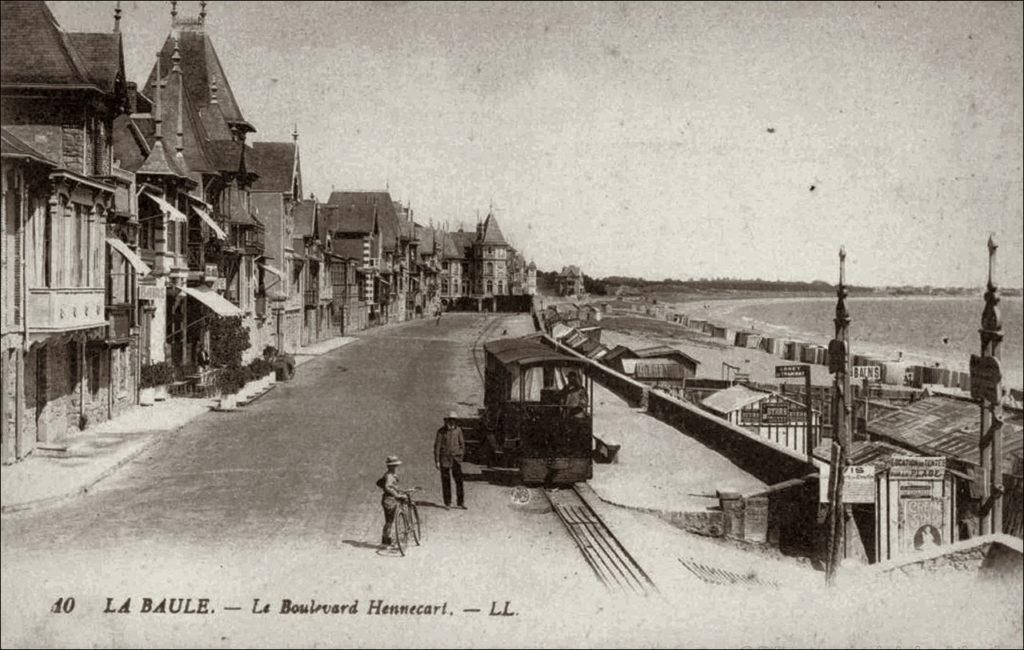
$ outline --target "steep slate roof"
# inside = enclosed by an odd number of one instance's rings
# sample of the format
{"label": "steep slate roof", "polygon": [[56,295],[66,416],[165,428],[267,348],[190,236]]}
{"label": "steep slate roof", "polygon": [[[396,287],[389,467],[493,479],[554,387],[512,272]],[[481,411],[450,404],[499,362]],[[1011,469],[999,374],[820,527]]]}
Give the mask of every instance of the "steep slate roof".
{"label": "steep slate roof", "polygon": [[293,235],[296,239],[302,237],[310,237],[314,236],[314,225],[316,213],[316,200],[308,199],[297,203],[293,209],[292,214],[294,225]]}
{"label": "steep slate roof", "polygon": [[253,142],[252,147],[258,159],[258,165],[254,168],[259,177],[252,185],[251,190],[255,192],[271,191],[289,194],[293,192],[293,174],[296,169],[298,154],[298,148],[294,142]]}
{"label": "steep slate roof", "polygon": [[67,86],[95,86],[85,62],[77,52],[68,34],[62,30],[48,7],[41,1],[5,1],[0,6],[4,18],[0,23],[0,35],[3,45],[0,49],[0,81],[3,85],[36,84]]}
{"label": "steep slate roof", "polygon": [[574,265],[570,265],[563,268],[559,275],[563,277],[581,277],[581,272],[578,266]]}
{"label": "steep slate roof", "polygon": [[358,260],[362,260],[364,255],[363,242],[361,238],[356,239],[338,238],[332,239],[332,252],[336,255],[340,257]]}
{"label": "steep slate roof", "polygon": [[457,257],[461,259],[467,257],[466,253],[466,249],[472,248],[476,238],[474,233],[462,231],[461,229],[450,234],[452,238],[453,242],[459,253]]}
{"label": "steep slate roof", "polygon": [[123,80],[123,54],[121,33],[108,32],[110,33],[71,33],[67,35],[84,64],[89,79],[106,92],[113,92],[119,80]]}
{"label": "steep slate roof", "polygon": [[508,244],[501,231],[496,218],[493,214],[489,214],[483,223],[482,235],[479,243],[485,245],[500,245],[507,246]]}
{"label": "steep slate roof", "polygon": [[[180,99],[183,111],[182,122],[185,168],[192,173],[216,171],[222,169],[215,164],[215,154],[212,150],[208,135],[188,92],[187,80],[183,76],[184,92]],[[164,76],[164,84],[161,91],[161,111],[163,118],[162,132],[165,148],[173,155],[176,139],[179,99],[182,84],[179,84],[176,74],[169,71]],[[146,125],[142,118],[136,118],[136,123],[144,132],[150,145],[154,142],[155,126],[151,117]],[[154,98],[154,113],[156,90],[153,81],[147,86],[150,96]],[[236,155],[234,166],[227,170],[234,171],[238,164]]]}
{"label": "steep slate roof", "polygon": [[373,217],[376,215],[380,232],[382,247],[385,251],[393,251],[399,238],[400,228],[398,219],[390,194],[386,191],[380,192],[336,191],[331,193],[328,203],[340,207],[341,218],[339,222],[346,227],[334,229],[338,232],[363,232],[368,233],[372,231]]}
{"label": "steep slate roof", "polygon": [[[243,117],[227,78],[211,40],[200,25],[186,19],[178,19],[174,27],[178,29],[182,69],[185,79],[187,92],[197,106],[203,109],[210,105],[211,92],[210,87],[212,78],[217,80],[217,98],[220,110],[226,122],[238,125],[245,130],[255,131],[254,127]],[[162,70],[169,71],[172,66],[171,58],[174,50],[174,35],[169,34],[160,52]],[[147,79],[146,88],[151,87],[155,77],[155,65]]]}
{"label": "steep slate roof", "polygon": [[464,256],[464,250],[460,247],[457,244],[453,234],[446,232],[442,234],[442,256],[446,259],[462,259]]}
{"label": "steep slate roof", "polygon": [[759,401],[768,397],[769,393],[755,390],[741,384],[737,384],[712,394],[704,399],[701,404],[713,411],[723,414],[727,414]]}
{"label": "steep slate roof", "polygon": [[56,166],[55,163],[26,143],[4,129],[0,128],[0,156],[7,158],[18,158],[40,163],[52,167]]}

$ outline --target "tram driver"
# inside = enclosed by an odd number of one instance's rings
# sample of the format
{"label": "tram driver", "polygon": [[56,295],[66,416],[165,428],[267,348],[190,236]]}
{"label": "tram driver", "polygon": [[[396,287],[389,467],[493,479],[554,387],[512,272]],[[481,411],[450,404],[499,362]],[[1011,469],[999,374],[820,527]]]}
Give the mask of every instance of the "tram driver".
{"label": "tram driver", "polygon": [[568,373],[567,385],[564,387],[561,400],[563,408],[563,413],[566,417],[575,418],[584,418],[586,415],[586,411],[588,403],[586,390],[581,381],[578,372],[574,370]]}

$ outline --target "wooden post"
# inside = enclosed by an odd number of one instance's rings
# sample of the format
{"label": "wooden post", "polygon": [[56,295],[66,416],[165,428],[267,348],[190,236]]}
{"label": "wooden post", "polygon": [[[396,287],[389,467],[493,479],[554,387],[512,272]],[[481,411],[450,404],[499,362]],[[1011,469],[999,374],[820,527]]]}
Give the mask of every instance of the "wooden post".
{"label": "wooden post", "polygon": [[846,523],[849,514],[843,503],[844,472],[847,462],[850,446],[850,393],[848,333],[850,320],[845,301],[848,294],[845,284],[845,248],[841,247],[839,253],[840,273],[834,322],[836,335],[830,346],[830,359],[835,352],[840,358],[831,364],[834,373],[833,408],[836,418],[833,424],[833,437],[834,441],[831,472],[832,476],[829,510],[829,545],[826,572],[826,583],[835,584],[836,572],[844,556]]}
{"label": "wooden post", "polygon": [[[1003,447],[1002,442],[1001,382],[998,374],[994,378],[995,384],[980,401],[980,433],[979,446],[980,462],[983,470],[981,519],[979,523],[979,534],[1003,533],[1002,518],[1003,489],[1002,482]],[[995,268],[997,244],[991,235],[988,242],[989,259],[987,288],[980,330],[981,358],[991,358],[997,370],[1000,357],[1000,348],[1003,337],[1001,317],[999,306],[1000,299],[995,278]],[[972,395],[981,393],[975,388],[975,377],[972,376]]]}
{"label": "wooden post", "polygon": [[813,412],[811,394],[811,368],[807,365],[804,378],[805,380],[805,392],[804,396],[806,415],[805,445],[809,462],[813,462],[813,450],[817,443],[817,437],[814,432],[813,419]]}

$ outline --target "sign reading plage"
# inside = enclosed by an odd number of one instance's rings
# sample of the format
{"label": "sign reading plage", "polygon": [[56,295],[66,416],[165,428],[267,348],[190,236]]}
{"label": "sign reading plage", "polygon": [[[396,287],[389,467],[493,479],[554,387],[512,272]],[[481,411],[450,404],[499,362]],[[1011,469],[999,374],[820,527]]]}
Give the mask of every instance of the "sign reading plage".
{"label": "sign reading plage", "polygon": [[939,457],[893,456],[889,475],[891,479],[942,480],[946,474],[946,458]]}

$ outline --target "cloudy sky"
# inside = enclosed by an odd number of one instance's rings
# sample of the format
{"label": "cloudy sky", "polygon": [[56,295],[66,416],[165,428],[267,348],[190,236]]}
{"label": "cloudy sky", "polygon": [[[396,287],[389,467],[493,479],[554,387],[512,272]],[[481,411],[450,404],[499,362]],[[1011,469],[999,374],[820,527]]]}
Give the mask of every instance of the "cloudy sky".
{"label": "cloudy sky", "polygon": [[[719,276],[835,280],[838,245],[847,245],[850,282],[861,284],[978,285],[984,281],[987,233],[998,233],[1003,285],[1022,285],[1022,4],[931,4],[857,3],[487,4],[211,2],[207,26],[244,114],[257,128],[256,140],[284,140],[298,122],[306,190],[324,199],[332,189],[391,189],[395,198],[411,201],[419,220],[471,225],[492,201],[506,235],[544,270],[575,262],[594,275],[622,274],[654,278]],[[123,24],[129,79],[143,81],[170,26],[169,2],[125,2]],[[114,2],[50,2],[58,19],[68,31],[111,29]],[[181,15],[197,15],[198,2],[180,2]]]}

